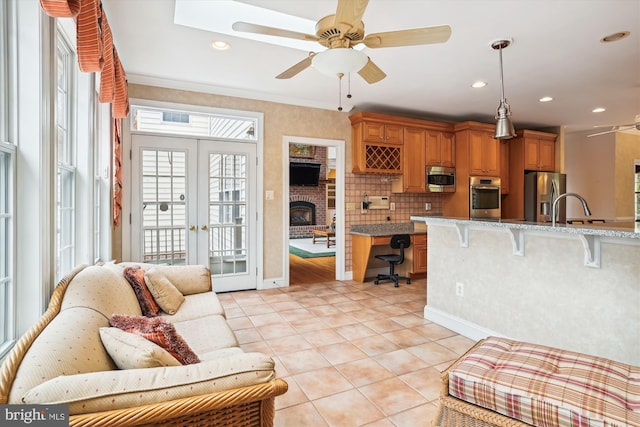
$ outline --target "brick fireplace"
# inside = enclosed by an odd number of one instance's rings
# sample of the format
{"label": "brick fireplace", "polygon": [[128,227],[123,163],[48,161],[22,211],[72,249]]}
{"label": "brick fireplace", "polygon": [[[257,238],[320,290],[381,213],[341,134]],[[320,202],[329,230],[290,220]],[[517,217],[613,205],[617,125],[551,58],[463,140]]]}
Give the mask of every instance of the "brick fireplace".
{"label": "brick fireplace", "polygon": [[290,198],[289,207],[289,216],[290,220],[289,233],[289,238],[307,238],[311,237],[311,230],[316,229],[326,229],[326,209],[324,196],[324,192],[318,191],[317,187],[312,193],[310,189],[306,188],[303,190],[309,193],[302,195],[291,194]]}

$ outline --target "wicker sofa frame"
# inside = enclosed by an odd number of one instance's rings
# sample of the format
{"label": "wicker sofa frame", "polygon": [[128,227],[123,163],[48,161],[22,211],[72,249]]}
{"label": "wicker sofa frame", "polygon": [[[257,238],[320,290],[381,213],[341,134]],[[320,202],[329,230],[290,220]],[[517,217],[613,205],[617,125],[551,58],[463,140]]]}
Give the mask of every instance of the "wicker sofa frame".
{"label": "wicker sofa frame", "polygon": [[[284,394],[288,388],[287,382],[278,378],[266,383],[180,399],[159,402],[154,404],[109,411],[75,415],[70,415],[69,426],[193,426],[266,427],[273,426],[275,411],[275,397]],[[24,356],[38,336],[60,311],[63,298],[70,281],[87,266],[81,264],[59,282],[52,294],[48,308],[41,318],[19,339],[3,363],[0,369],[0,404],[6,404],[16,374]]]}
{"label": "wicker sofa frame", "polygon": [[449,427],[531,427],[531,425],[508,417],[498,413],[464,401],[450,395],[449,392],[449,371],[455,368],[460,361],[482,344],[484,340],[481,340],[472,347],[445,370],[441,374],[441,387],[438,412],[432,423],[434,426]]}

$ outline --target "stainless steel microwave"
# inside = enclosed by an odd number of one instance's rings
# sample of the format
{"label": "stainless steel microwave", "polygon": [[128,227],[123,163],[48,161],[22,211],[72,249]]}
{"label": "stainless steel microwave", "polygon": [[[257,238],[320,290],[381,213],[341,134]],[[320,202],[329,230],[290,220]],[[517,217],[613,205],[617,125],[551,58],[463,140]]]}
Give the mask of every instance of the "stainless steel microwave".
{"label": "stainless steel microwave", "polygon": [[428,192],[455,192],[456,181],[455,176],[455,168],[436,166],[426,166],[426,188]]}

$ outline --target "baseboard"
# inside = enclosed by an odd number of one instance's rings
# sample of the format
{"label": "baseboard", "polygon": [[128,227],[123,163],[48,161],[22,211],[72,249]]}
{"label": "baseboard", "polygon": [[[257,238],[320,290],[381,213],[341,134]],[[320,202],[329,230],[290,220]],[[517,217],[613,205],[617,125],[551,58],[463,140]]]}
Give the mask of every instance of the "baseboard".
{"label": "baseboard", "polygon": [[493,336],[509,338],[501,334],[473,323],[466,320],[434,308],[427,306],[424,309],[424,318],[438,324],[459,334],[476,341],[491,336]]}
{"label": "baseboard", "polygon": [[262,283],[258,290],[262,290],[279,288],[288,287],[285,283],[285,282],[284,278],[272,278],[268,279],[264,279]]}

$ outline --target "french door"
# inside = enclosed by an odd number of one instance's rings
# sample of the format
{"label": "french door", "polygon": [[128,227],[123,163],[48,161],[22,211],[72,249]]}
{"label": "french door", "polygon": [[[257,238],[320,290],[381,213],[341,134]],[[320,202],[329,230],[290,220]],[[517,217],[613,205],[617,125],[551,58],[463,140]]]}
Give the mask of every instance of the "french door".
{"label": "french door", "polygon": [[201,264],[210,267],[215,292],[257,289],[256,200],[256,144],[148,135],[132,135],[132,189],[131,248],[133,259],[148,263],[177,265],[186,264]]}

